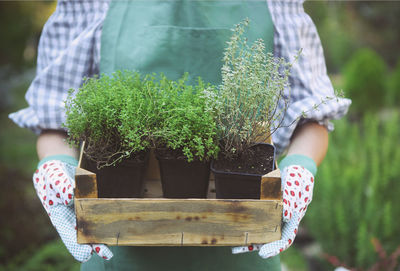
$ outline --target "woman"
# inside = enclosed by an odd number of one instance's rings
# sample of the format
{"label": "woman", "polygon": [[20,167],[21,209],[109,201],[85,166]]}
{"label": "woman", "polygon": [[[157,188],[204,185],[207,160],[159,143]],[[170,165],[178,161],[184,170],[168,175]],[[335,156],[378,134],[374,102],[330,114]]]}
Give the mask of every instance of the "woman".
{"label": "woman", "polygon": [[[188,1],[151,0],[147,1],[59,1],[57,8],[44,27],[39,45],[37,73],[26,95],[30,107],[9,115],[19,126],[29,128],[38,134],[37,149],[40,162],[33,178],[38,195],[67,248],[76,259],[83,262],[82,270],[189,270],[242,270],[246,268],[256,270],[280,270],[279,257],[273,257],[290,246],[293,242],[301,219],[304,215],[311,200],[315,173],[319,164],[324,158],[328,145],[328,131],[334,129],[328,120],[339,118],[347,112],[350,101],[346,99],[332,99],[320,105],[319,110],[312,110],[313,106],[326,97],[334,97],[333,89],[327,74],[320,41],[314,25],[303,9],[302,1]],[[200,75],[208,82],[219,84],[222,52],[230,33],[229,29],[246,17],[250,18],[249,39],[263,38],[268,51],[292,61],[297,52],[302,48],[302,55],[294,64],[290,77],[291,91],[286,93],[291,100],[283,126],[273,136],[273,141],[279,153],[288,152],[279,166],[282,172],[282,186],[285,192],[283,196],[284,202],[282,240],[264,245],[237,248],[169,247],[107,247],[103,245],[76,245],[75,216],[71,205],[73,196],[73,171],[76,164],[77,150],[70,148],[65,142],[66,134],[61,125],[64,120],[64,102],[70,88],[79,88],[83,79],[100,73],[111,73],[118,69],[138,70],[142,73],[162,72],[172,79],[177,79],[186,71],[195,78]],[[294,175],[302,176],[294,192],[287,186]],[[63,184],[57,184],[56,176],[67,176]],[[93,251],[106,260],[91,255]],[[304,194],[309,200],[303,202]]]}

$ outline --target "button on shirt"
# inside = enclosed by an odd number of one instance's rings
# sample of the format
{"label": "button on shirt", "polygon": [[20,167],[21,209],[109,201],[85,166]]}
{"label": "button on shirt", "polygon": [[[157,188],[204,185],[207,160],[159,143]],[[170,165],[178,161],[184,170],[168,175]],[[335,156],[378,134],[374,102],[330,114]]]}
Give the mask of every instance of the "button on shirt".
{"label": "button on shirt", "polygon": [[[82,84],[85,77],[91,77],[99,73],[101,35],[102,25],[107,13],[109,1],[83,1],[70,0],[58,2],[56,10],[46,23],[43,29],[39,43],[36,75],[25,96],[29,106],[17,112],[10,114],[10,118],[19,126],[28,128],[39,134],[43,129],[63,129],[62,124],[65,120],[65,103],[70,89],[78,89]],[[294,130],[299,121],[316,121],[332,130],[333,126],[329,120],[340,118],[346,114],[351,101],[344,98],[337,98],[327,72],[321,44],[316,28],[310,17],[304,12],[303,1],[286,0],[282,1],[266,1],[274,24],[274,56],[284,58],[290,62],[294,62],[289,79],[290,87],[285,90],[285,94],[290,100],[281,128],[277,129],[272,138],[279,154],[287,148]],[[300,50],[303,50],[298,60],[294,60]],[[317,109],[313,108],[318,105]]]}

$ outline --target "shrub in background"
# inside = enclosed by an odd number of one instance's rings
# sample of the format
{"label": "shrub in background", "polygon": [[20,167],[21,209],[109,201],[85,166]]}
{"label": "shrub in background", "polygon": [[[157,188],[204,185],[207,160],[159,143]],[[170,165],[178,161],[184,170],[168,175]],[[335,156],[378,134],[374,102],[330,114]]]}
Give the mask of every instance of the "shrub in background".
{"label": "shrub in background", "polygon": [[398,260],[400,257],[400,244],[397,249],[389,255],[382,246],[382,245],[378,239],[372,237],[371,242],[374,246],[375,251],[379,258],[379,260],[372,266],[367,269],[361,268],[355,268],[351,267],[340,261],[337,257],[329,255],[325,255],[325,258],[333,265],[337,267],[343,267],[347,270],[360,271],[366,270],[364,271],[383,271],[381,270],[390,271],[394,271],[399,270]]}
{"label": "shrub in background", "polygon": [[389,80],[387,97],[386,101],[388,105],[396,107],[400,106],[400,59],[399,59],[396,66],[394,70],[390,76]]}
{"label": "shrub in background", "polygon": [[347,64],[344,71],[344,89],[346,92],[346,96],[352,99],[352,105],[350,110],[354,112],[361,113],[379,110],[384,104],[386,91],[387,69],[386,64],[380,56],[371,49],[362,49],[357,51]]}
{"label": "shrub in background", "polygon": [[399,114],[397,113],[385,120],[380,120],[377,116],[367,114],[363,119],[362,124],[355,124],[345,120],[337,122],[335,131],[332,135],[330,147],[326,158],[320,168],[318,173],[313,202],[305,219],[310,232],[321,245],[325,252],[336,257],[349,266],[364,268],[372,266],[378,258],[371,240],[375,238],[379,240],[388,254],[392,253],[399,245],[400,237],[400,221],[398,217],[400,213],[400,141]]}
{"label": "shrub in background", "polygon": [[0,271],[51,271],[55,270],[62,271],[76,271],[80,270],[80,264],[70,255],[65,246],[61,240],[56,240],[48,243],[40,247],[33,251],[21,251],[21,254],[17,257],[14,258],[6,264],[4,265],[0,262]]}
{"label": "shrub in background", "polygon": [[[360,43],[360,40],[356,38],[353,32],[353,28],[348,26],[355,23],[352,18],[347,12],[344,12],[347,3],[336,1],[328,4],[323,1],[305,1],[304,4],[305,11],[310,15],[316,26],[323,46],[326,63],[329,73],[338,73],[347,61],[356,50]],[[333,36],[332,33],[336,33]]]}

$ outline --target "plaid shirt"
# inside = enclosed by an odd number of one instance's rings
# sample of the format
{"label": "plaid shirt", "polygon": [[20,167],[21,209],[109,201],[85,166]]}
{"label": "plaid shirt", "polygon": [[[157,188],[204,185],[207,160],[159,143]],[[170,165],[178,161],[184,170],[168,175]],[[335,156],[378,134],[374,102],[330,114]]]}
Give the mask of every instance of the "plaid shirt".
{"label": "plaid shirt", "polygon": [[[43,29],[39,44],[36,76],[30,86],[25,97],[30,106],[17,112],[10,114],[10,118],[19,126],[28,128],[39,134],[44,129],[60,129],[65,119],[65,103],[70,88],[76,89],[80,87],[84,77],[91,77],[99,72],[101,31],[103,22],[108,10],[109,0],[95,1],[59,1],[56,10],[46,23]],[[321,104],[321,100],[327,97],[335,97],[332,85],[327,75],[326,67],[320,40],[316,28],[309,16],[303,11],[303,1],[287,0],[278,1],[272,0],[267,2],[274,25],[274,55],[292,62],[298,51],[302,48],[302,54],[291,69],[290,82],[290,90],[286,89],[286,95],[290,97],[290,104],[284,118],[283,127],[279,128],[273,135],[273,141],[279,154],[288,146],[293,132],[299,119],[316,121],[332,130],[333,126],[329,121],[333,119],[337,119],[345,115],[350,104],[350,100],[342,98],[331,99]],[[313,109],[315,104],[319,105],[317,110]]]}

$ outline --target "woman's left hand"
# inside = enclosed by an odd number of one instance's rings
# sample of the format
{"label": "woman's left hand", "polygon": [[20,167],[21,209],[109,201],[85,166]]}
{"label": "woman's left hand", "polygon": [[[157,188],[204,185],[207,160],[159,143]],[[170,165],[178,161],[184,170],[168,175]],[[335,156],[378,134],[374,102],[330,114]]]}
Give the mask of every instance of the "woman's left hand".
{"label": "woman's left hand", "polygon": [[292,165],[287,167],[282,171],[283,211],[283,219],[282,236],[281,240],[276,241],[266,244],[260,244],[243,247],[234,247],[231,252],[235,254],[259,250],[259,255],[263,258],[268,258],[277,255],[291,246],[296,236],[300,222],[306,212],[308,206],[312,199],[314,183],[314,177],[312,173],[303,167],[298,165]]}

